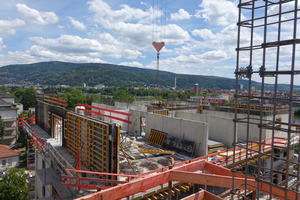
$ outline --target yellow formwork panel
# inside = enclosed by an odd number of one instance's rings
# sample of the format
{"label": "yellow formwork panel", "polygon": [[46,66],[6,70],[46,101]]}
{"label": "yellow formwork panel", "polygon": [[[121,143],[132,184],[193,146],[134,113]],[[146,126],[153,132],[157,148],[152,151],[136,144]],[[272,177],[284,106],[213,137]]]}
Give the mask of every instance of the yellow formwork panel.
{"label": "yellow formwork panel", "polygon": [[82,164],[91,170],[91,168],[95,168],[99,171],[105,172],[107,167],[106,165],[108,160],[106,152],[108,144],[109,129],[109,125],[90,119],[88,119],[83,116],[67,112],[67,117],[65,133],[67,137],[67,148],[69,153],[76,159],[76,149],[81,147]]}
{"label": "yellow formwork panel", "polygon": [[165,135],[168,135],[165,133],[163,133],[152,129],[147,140],[147,142],[155,144],[159,146],[162,146]]}

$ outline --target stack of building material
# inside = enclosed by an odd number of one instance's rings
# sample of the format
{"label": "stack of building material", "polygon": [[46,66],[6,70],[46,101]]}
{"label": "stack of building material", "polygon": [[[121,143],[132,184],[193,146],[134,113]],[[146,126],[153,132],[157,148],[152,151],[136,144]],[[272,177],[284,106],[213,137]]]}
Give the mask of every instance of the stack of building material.
{"label": "stack of building material", "polygon": [[208,142],[208,154],[210,154],[220,151],[226,150],[228,148],[226,147],[225,147],[223,143],[212,140],[209,139]]}

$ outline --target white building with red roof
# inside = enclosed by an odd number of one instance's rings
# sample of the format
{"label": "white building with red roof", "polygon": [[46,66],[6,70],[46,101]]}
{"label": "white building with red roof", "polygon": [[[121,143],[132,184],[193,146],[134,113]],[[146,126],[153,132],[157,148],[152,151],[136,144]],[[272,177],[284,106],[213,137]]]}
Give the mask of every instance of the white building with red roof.
{"label": "white building with red roof", "polygon": [[20,151],[16,149],[14,150],[9,148],[9,146],[7,145],[0,144],[0,171],[7,170],[5,169],[13,168],[19,166],[20,162]]}

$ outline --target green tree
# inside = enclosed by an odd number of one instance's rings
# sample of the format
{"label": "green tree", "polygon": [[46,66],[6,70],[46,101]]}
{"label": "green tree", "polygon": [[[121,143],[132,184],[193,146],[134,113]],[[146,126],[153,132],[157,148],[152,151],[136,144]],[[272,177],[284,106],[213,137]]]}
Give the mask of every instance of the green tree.
{"label": "green tree", "polygon": [[171,93],[169,93],[168,96],[168,100],[174,100],[172,101],[176,100],[177,96],[177,94],[173,92]]}
{"label": "green tree", "polygon": [[113,96],[116,100],[120,100],[124,101],[133,100],[133,98],[129,96],[128,92],[124,90],[121,89],[117,91],[113,94]]}
{"label": "green tree", "polygon": [[2,181],[0,184],[0,199],[11,200],[26,200],[28,196],[27,195],[27,185],[26,181],[27,179],[27,175],[24,170],[25,169],[17,168],[12,168],[3,176],[2,177]]}
{"label": "green tree", "polygon": [[10,90],[4,86],[1,86],[0,89],[5,92],[9,92],[10,94]]}
{"label": "green tree", "polygon": [[81,90],[79,89],[73,89],[75,90],[70,91],[72,92],[66,93],[68,103],[67,101],[67,107],[71,108],[75,108],[78,104],[79,103],[86,104],[86,97],[83,95]]}
{"label": "green tree", "polygon": [[22,98],[21,103],[23,104],[24,110],[28,110],[31,107],[35,107],[35,99],[36,93],[37,93],[35,89],[31,88],[27,88],[29,89],[26,89]]}
{"label": "green tree", "polygon": [[0,114],[0,145],[2,143],[3,137],[5,134],[5,124],[4,124],[2,119]]}

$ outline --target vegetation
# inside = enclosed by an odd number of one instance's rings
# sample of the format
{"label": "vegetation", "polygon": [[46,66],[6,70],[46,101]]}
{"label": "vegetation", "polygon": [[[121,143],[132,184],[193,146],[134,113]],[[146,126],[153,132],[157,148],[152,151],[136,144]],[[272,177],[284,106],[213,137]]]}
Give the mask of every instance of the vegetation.
{"label": "vegetation", "polygon": [[[27,168],[27,155],[26,148],[24,148],[23,151],[20,151],[20,164],[18,168],[28,169]],[[19,148],[18,150],[20,150]]]}
{"label": "vegetation", "polygon": [[27,182],[26,184],[27,175],[24,169],[16,168],[12,168],[3,176],[2,177],[2,182],[0,182],[0,199],[11,200],[26,200],[28,196],[27,195]]}
{"label": "vegetation", "polygon": [[296,109],[298,110],[294,110],[294,115],[300,116],[300,109]]}
{"label": "vegetation", "polygon": [[[21,128],[23,127],[18,127],[18,137],[17,144],[18,148],[28,147],[27,146],[27,133]],[[34,114],[29,111],[24,111],[18,115],[18,118],[26,117],[34,115]]]}
{"label": "vegetation", "polygon": [[28,110],[31,107],[35,107],[35,101],[36,93],[37,93],[35,89],[31,88],[29,88],[24,91],[23,98],[22,97],[21,102],[23,105],[24,110]]}
{"label": "vegetation", "polygon": [[[79,86],[83,83],[86,83],[87,85],[94,86],[101,83],[107,86],[114,86],[119,87],[123,86],[127,87],[131,87],[155,86],[155,80],[156,72],[155,70],[109,64],[78,64],[62,62],[43,62],[43,63],[16,65],[12,65],[1,67],[0,72],[0,83],[8,83],[22,81],[51,85],[63,84],[73,86]],[[195,83],[199,83],[199,88],[219,88],[230,89],[235,82],[233,79],[223,78],[211,76],[183,75],[162,71],[160,73],[160,84],[163,86],[173,86],[175,75],[177,80],[177,86],[180,88],[191,88]]]}
{"label": "vegetation", "polygon": [[[44,62],[32,64],[11,65],[2,67],[0,69],[0,84],[9,83],[21,83],[25,81],[37,84],[37,83],[49,85],[61,85],[80,86],[83,82],[90,86],[94,86],[101,83],[107,86],[114,86],[119,87],[123,86],[128,87],[134,87],[155,86],[156,74],[156,70],[148,69],[116,65],[112,64],[96,63],[77,63],[55,62]],[[177,74],[160,70],[160,85],[163,87],[172,87],[174,84],[174,78],[176,77],[178,88],[187,89],[193,87],[195,83],[199,83],[199,88],[207,89],[211,88],[232,89],[235,83],[234,79],[211,76]],[[278,91],[284,91],[290,88],[289,84],[278,84]],[[241,80],[238,82],[243,84],[246,89],[248,86],[248,80]],[[257,89],[260,89],[260,84],[253,81],[251,86],[257,86]],[[275,86],[271,84],[265,84],[265,87],[270,90]],[[295,91],[299,91],[300,86],[294,86]]]}
{"label": "vegetation", "polygon": [[0,144],[1,144],[3,140],[3,136],[5,135],[5,124],[4,124],[2,119],[0,114]]}

